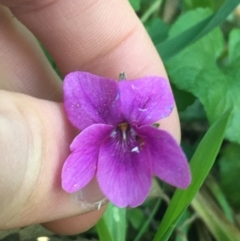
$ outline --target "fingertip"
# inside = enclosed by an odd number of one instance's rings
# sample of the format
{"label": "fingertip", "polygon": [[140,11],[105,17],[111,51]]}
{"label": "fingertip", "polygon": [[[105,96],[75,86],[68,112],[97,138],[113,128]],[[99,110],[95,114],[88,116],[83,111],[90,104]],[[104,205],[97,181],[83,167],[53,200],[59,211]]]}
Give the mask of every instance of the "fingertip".
{"label": "fingertip", "polygon": [[91,212],[76,216],[59,220],[54,221],[41,224],[45,227],[45,228],[55,233],[65,235],[71,235],[78,234],[84,232],[88,230],[95,225],[102,216],[104,212],[106,209],[107,205],[103,205],[99,210],[96,210]]}

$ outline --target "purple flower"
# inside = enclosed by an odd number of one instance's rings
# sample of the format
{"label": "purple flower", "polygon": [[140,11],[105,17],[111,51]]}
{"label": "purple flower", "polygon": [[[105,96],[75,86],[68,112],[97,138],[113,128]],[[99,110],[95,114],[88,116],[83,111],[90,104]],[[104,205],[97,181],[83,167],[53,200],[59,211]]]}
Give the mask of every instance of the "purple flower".
{"label": "purple flower", "polygon": [[117,82],[113,80],[83,72],[73,72],[66,76],[64,82],[64,103],[68,117],[72,124],[82,131],[73,141],[70,147],[72,152],[67,159],[62,170],[62,188],[70,193],[78,191],[89,183],[94,176],[96,176],[100,187],[105,196],[113,203],[120,207],[141,205],[150,191],[152,175],[156,175],[162,180],[176,187],[185,188],[190,184],[191,178],[189,167],[185,156],[177,143],[170,134],[165,131],[155,128],[152,124],[160,119],[169,116],[174,106],[174,100],[168,83],[164,78],[152,76],[129,81],[124,80]]}

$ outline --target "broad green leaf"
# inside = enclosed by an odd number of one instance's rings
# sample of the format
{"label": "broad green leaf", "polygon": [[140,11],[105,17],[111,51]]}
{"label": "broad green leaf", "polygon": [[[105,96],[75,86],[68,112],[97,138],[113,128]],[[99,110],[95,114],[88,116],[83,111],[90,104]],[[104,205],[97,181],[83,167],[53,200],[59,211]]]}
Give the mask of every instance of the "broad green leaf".
{"label": "broad green leaf", "polygon": [[[176,22],[174,23],[169,31],[169,37],[174,37],[178,35],[196,24],[198,22],[206,18],[212,14],[212,11],[209,9],[198,8],[198,9],[190,11],[180,16]],[[200,45],[201,43],[201,49],[209,53],[209,55],[213,55],[213,57],[218,57],[221,53],[224,47],[224,43],[222,33],[221,35],[220,29],[215,29],[208,34],[204,37],[204,41],[200,40],[199,40],[197,44]],[[206,40],[208,43],[208,45],[206,45]]]}
{"label": "broad green leaf", "polygon": [[228,59],[230,64],[231,64],[240,57],[240,30],[238,29],[233,29],[230,34],[229,41],[229,54]]}
{"label": "broad green leaf", "polygon": [[185,110],[179,113],[181,122],[201,121],[206,121],[207,119],[206,114],[204,110],[204,108],[200,101],[197,98],[192,105],[187,107]]}
{"label": "broad green leaf", "polygon": [[129,221],[134,228],[138,230],[145,220],[145,216],[143,212],[140,208],[132,208],[134,209],[129,209],[127,214],[128,218]]}
{"label": "broad green leaf", "polygon": [[185,110],[188,106],[192,105],[195,99],[195,97],[190,93],[186,91],[182,90],[180,90],[173,85],[172,84],[172,89],[176,103],[178,111],[180,112]]}
{"label": "broad green leaf", "polygon": [[[126,230],[127,226],[126,215],[126,209],[122,208],[119,208],[115,206],[111,203],[109,203],[106,212],[97,225],[97,229],[100,239],[100,241],[125,241],[126,239]],[[104,231],[104,238],[101,238],[101,234],[103,233],[102,228]]]}
{"label": "broad green leaf", "polygon": [[164,22],[159,18],[154,18],[150,20],[145,24],[146,29],[152,40],[154,44],[164,41],[167,38],[169,29],[170,29],[170,26]]}
{"label": "broad green leaf", "polygon": [[228,199],[234,206],[239,208],[240,206],[240,191],[239,193],[240,187],[239,177],[240,171],[240,145],[234,144],[229,144],[223,149],[221,157],[219,161],[220,167],[220,183],[223,190],[225,194]]}
{"label": "broad green leaf", "polygon": [[214,14],[208,17],[197,23],[192,27],[181,33],[175,37],[167,39],[167,40],[162,43],[158,44],[156,47],[161,56],[164,61],[168,60],[177,54],[189,45],[195,42],[207,34],[224,21],[226,18],[234,9],[239,4],[239,0],[226,0],[226,1],[218,11]]}
{"label": "broad green leaf", "polygon": [[220,5],[224,3],[224,0],[217,0],[219,1],[213,0],[183,0],[183,2],[185,6],[185,8],[190,9],[194,9],[200,7],[207,7],[213,9],[211,10],[215,10],[220,7]]}
{"label": "broad green leaf", "polygon": [[98,222],[96,225],[96,227],[98,235],[100,241],[104,241],[106,240],[110,241],[114,241],[114,240],[111,234],[108,226],[104,217],[102,217]]}
{"label": "broad green leaf", "polygon": [[139,11],[140,10],[141,4],[140,5],[141,1],[142,0],[129,0],[130,3],[135,11]]}
{"label": "broad green leaf", "polygon": [[157,232],[154,238],[154,241],[167,241],[174,229],[179,219],[186,209],[196,194],[203,183],[209,172],[213,164],[221,146],[224,136],[225,131],[230,115],[230,111],[227,111],[212,125],[202,140],[199,145],[191,160],[190,164],[192,175],[192,182],[188,189],[184,190],[176,190],[163,218],[161,222]]}
{"label": "broad green leaf", "polygon": [[[169,61],[166,65],[171,82],[179,88],[190,92],[194,95],[199,98],[204,107],[209,120],[212,124],[225,111],[230,108],[233,108],[233,117],[230,122],[226,132],[226,136],[229,140],[240,143],[240,130],[239,126],[240,112],[239,105],[240,107],[240,82],[238,81],[240,74],[240,67],[239,69],[240,58],[236,59],[238,56],[235,54],[235,60],[227,66],[224,70],[219,68],[216,62],[217,59],[223,49],[223,37],[219,29],[216,29],[196,43],[186,49]],[[240,39],[240,35],[233,35],[235,38],[234,43],[229,46],[239,53],[237,37]],[[203,11],[192,11],[195,12],[195,19],[199,18],[200,14],[203,18]],[[177,22],[176,25],[180,28],[182,25]],[[172,30],[169,31],[175,31],[176,27],[174,25]],[[179,22],[183,22],[184,16],[183,17],[183,21],[180,17]],[[194,21],[193,16],[190,21]]]}
{"label": "broad green leaf", "polygon": [[210,8],[212,5],[213,0],[183,0],[184,3],[187,8],[192,9],[199,7],[206,7]]}

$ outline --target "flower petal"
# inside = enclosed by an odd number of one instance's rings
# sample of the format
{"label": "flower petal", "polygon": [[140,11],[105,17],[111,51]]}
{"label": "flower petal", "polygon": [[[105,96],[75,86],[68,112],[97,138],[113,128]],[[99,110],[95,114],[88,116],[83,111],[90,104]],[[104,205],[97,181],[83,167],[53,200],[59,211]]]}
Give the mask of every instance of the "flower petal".
{"label": "flower petal", "polygon": [[151,155],[152,168],[153,174],[157,176],[162,180],[174,186],[179,188],[183,188],[183,189],[188,187],[191,181],[191,176],[189,166],[186,158],[183,152],[180,147],[175,140],[170,134],[165,131],[156,129],[156,128],[149,126],[142,126],[136,129],[137,132],[143,140]]}
{"label": "flower petal", "polygon": [[120,103],[118,86],[116,82],[112,80],[85,72],[76,71],[69,74],[65,77],[63,85],[64,93],[64,102],[66,111],[70,120],[73,125],[81,130],[93,124],[99,123],[108,124],[114,124],[118,123],[120,113],[119,109]]}
{"label": "flower petal", "polygon": [[101,189],[106,197],[114,204],[120,207],[124,207],[129,206],[134,207],[139,205],[143,203],[148,194],[150,190],[151,182],[151,170],[149,160],[149,155],[147,151],[141,149],[141,148],[135,138],[129,141],[125,141],[120,138],[116,136],[111,136],[104,142],[100,149],[99,156],[98,168],[97,173],[97,179],[99,183]]}
{"label": "flower petal", "polygon": [[64,164],[62,172],[62,186],[64,190],[70,193],[77,191],[89,183],[95,174],[96,172],[99,149],[103,141],[108,137],[111,132],[113,128],[112,126],[101,124],[96,124],[87,128],[78,135],[73,141],[71,145],[71,150],[73,151],[69,156]]}
{"label": "flower petal", "polygon": [[150,77],[146,77],[130,81],[119,81],[120,96],[122,108],[122,111],[126,119],[131,123],[135,123],[139,125],[150,124],[155,122],[160,119],[167,117],[171,112],[174,106],[174,100],[169,84],[167,80],[163,78],[155,76]]}

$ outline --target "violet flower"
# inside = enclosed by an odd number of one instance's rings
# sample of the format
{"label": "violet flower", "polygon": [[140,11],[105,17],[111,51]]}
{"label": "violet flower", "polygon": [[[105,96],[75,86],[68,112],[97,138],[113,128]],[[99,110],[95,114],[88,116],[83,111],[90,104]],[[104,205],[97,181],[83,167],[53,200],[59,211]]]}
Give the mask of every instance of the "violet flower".
{"label": "violet flower", "polygon": [[120,207],[130,206],[134,207],[143,203],[150,190],[152,176],[155,175],[169,184],[179,188],[185,188],[190,184],[191,178],[189,167],[184,154],[174,138],[168,132],[155,128],[152,124],[160,119],[169,116],[174,106],[174,100],[168,82],[164,78],[152,76],[128,81],[124,80],[117,82],[116,81],[84,72],[74,72],[67,75],[64,80],[64,104],[69,119],[73,125],[82,131],[73,141],[70,147],[72,152],[67,159],[62,170],[62,188],[70,193],[78,191],[88,184],[95,175],[103,193],[111,202]]}

